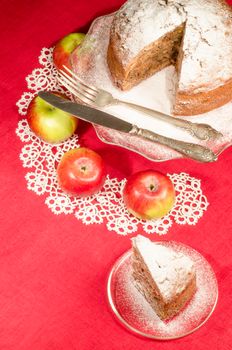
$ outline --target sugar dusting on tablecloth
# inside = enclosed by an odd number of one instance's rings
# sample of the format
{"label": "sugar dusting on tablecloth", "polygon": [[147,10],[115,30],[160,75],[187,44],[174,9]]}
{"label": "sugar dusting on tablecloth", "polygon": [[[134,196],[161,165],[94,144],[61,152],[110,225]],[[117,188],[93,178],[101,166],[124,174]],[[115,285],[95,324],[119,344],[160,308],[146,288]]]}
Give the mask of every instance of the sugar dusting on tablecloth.
{"label": "sugar dusting on tablecloth", "polygon": [[136,287],[136,283],[132,276],[132,270],[130,262],[130,254],[117,271],[114,283],[115,288],[114,293],[115,303],[117,310],[122,318],[132,327],[137,330],[148,335],[160,338],[169,338],[182,336],[187,334],[196,329],[207,320],[214,308],[217,298],[217,282],[213,272],[208,262],[197,252],[186,246],[172,242],[166,244],[177,251],[189,256],[193,261],[195,265],[197,277],[197,291],[192,299],[183,310],[176,317],[164,323],[156,314],[144,297]]}

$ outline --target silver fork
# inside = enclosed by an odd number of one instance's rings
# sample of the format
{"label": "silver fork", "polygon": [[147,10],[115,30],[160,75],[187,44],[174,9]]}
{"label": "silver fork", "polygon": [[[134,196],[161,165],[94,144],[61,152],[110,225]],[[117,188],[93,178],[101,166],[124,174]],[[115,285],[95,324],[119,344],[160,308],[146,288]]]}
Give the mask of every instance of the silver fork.
{"label": "silver fork", "polygon": [[116,99],[109,92],[91,85],[89,85],[84,82],[74,73],[67,67],[63,66],[66,71],[59,70],[58,81],[64,86],[80,100],[86,104],[99,107],[101,108],[109,105],[116,104],[120,104],[128,106],[141,112],[147,114],[181,128],[186,130],[188,132],[193,136],[201,140],[205,141],[218,139],[222,134],[207,124],[197,123],[193,123],[189,121],[182,119],[170,116],[166,114],[151,109],[146,107],[141,106],[128,102]]}

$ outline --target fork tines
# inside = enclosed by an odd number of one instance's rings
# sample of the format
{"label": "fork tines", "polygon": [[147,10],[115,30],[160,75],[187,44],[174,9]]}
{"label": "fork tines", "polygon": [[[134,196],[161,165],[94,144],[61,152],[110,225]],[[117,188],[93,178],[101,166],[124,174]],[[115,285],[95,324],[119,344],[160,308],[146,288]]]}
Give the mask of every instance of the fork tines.
{"label": "fork tines", "polygon": [[95,98],[98,91],[95,87],[88,85],[81,80],[78,76],[67,67],[63,66],[66,71],[66,73],[63,69],[58,71],[58,81],[80,100],[87,104],[90,104],[94,103]]}

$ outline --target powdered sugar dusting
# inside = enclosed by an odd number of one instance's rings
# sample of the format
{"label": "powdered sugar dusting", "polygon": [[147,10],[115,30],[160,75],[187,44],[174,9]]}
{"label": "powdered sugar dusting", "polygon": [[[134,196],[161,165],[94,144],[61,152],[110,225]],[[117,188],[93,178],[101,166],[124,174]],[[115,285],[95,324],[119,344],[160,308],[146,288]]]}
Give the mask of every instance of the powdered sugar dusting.
{"label": "powdered sugar dusting", "polygon": [[183,23],[186,19],[186,14],[183,7],[176,2],[169,2],[167,6],[167,1],[161,0],[162,1],[140,0],[128,0],[125,4],[117,13],[113,22],[112,33],[116,35],[118,40],[117,43],[120,57],[122,60],[122,64],[126,65],[144,48],[167,33],[170,32]]}
{"label": "powdered sugar dusting", "polygon": [[221,1],[217,0],[189,0],[186,7],[187,14],[187,21],[184,34],[183,51],[184,56],[182,62],[179,86],[179,90],[186,91],[191,90],[191,93],[198,93],[213,89],[232,79],[232,12],[226,4]]}
{"label": "powdered sugar dusting", "polygon": [[139,235],[132,239],[133,245],[142,257],[143,260],[146,265],[159,290],[161,296],[163,300],[167,302],[171,301],[173,297],[182,292],[188,285],[195,275],[195,271],[193,262],[186,256],[180,253],[178,253],[169,248],[151,241],[147,238],[141,235]]}
{"label": "powdered sugar dusting", "polygon": [[184,91],[191,90],[191,93],[195,93],[210,90],[217,87],[232,78],[232,12],[228,5],[219,0],[144,0],[128,0],[120,9],[115,16],[111,30],[111,34],[116,38],[115,43],[117,46],[117,53],[122,63],[125,67],[147,46],[184,23],[186,24],[184,35],[183,54],[183,58],[179,90]]}
{"label": "powdered sugar dusting", "polygon": [[218,289],[216,278],[210,265],[201,254],[189,247],[175,242],[159,242],[163,245],[172,248],[177,252],[188,256],[194,263],[196,270],[197,286],[197,290],[194,296],[185,308],[175,317],[167,322],[161,321],[152,308],[143,296],[137,289],[132,275],[131,260],[131,251],[127,252],[114,266],[112,275],[108,285],[109,298],[115,313],[125,326],[138,333],[147,337],[162,339],[178,338],[188,334],[196,330],[207,321],[213,311],[217,301]]}

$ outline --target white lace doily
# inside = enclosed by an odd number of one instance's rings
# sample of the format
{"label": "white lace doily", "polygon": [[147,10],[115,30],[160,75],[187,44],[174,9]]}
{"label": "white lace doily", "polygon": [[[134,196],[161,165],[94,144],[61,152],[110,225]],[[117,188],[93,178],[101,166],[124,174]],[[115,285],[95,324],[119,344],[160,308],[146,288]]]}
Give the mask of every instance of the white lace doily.
{"label": "white lace doily", "polygon": [[[21,149],[20,158],[24,167],[29,169],[26,175],[27,187],[38,195],[45,195],[45,202],[54,214],[72,214],[85,224],[96,224],[105,223],[108,229],[122,235],[130,234],[142,229],[148,233],[166,234],[173,223],[195,225],[206,210],[208,206],[208,202],[206,196],[202,193],[200,180],[194,178],[185,173],[175,174],[168,175],[174,184],[176,192],[176,202],[174,207],[168,215],[158,220],[146,221],[137,219],[128,213],[123,203],[121,193],[127,179],[119,181],[115,178],[111,178],[107,176],[103,189],[98,193],[90,197],[82,198],[71,197],[62,192],[58,185],[56,175],[56,166],[64,153],[72,148],[79,147],[77,134],[63,143],[56,145],[51,145],[39,139],[30,129],[26,119],[19,121],[16,133],[25,144]],[[59,91],[64,93],[71,97],[57,82],[57,72],[52,62],[52,49],[43,48],[40,55],[39,60],[41,67],[34,70],[26,79],[29,91],[24,93],[21,98],[17,103],[20,115],[26,115],[28,105],[36,93],[41,90],[48,90]]]}

